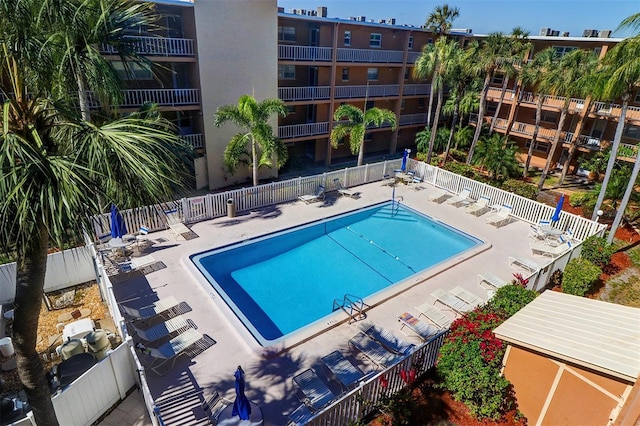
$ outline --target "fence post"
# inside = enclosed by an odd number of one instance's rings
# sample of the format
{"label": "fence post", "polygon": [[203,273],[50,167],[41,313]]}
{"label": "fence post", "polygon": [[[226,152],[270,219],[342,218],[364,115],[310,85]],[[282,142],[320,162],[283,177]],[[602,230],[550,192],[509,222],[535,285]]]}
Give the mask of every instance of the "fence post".
{"label": "fence post", "polygon": [[386,171],[387,167],[387,164],[388,160],[384,160],[383,165],[383,175],[384,177],[387,173]]}
{"label": "fence post", "polygon": [[368,179],[369,173],[369,166],[368,162],[365,166],[365,172],[364,179],[364,183],[369,183],[369,177]]}

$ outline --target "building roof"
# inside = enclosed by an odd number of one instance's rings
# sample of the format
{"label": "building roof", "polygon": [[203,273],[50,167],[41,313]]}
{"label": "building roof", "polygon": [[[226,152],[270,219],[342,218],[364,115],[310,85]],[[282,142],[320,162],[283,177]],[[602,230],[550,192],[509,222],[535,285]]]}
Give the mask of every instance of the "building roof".
{"label": "building roof", "polygon": [[547,290],[493,331],[497,337],[510,343],[555,357],[562,360],[634,382],[640,377],[640,309]]}

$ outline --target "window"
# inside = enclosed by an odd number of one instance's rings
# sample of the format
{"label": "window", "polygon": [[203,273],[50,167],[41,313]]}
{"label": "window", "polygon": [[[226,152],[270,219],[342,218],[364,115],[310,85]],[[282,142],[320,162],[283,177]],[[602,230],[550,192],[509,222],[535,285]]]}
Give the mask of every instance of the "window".
{"label": "window", "polygon": [[278,29],[278,40],[281,41],[286,41],[295,42],[296,40],[296,34],[295,27],[285,27],[279,26]]}
{"label": "window", "polygon": [[577,49],[577,47],[569,46],[553,46],[553,48],[556,52],[557,57],[561,57],[566,54],[571,52],[572,51]]}
{"label": "window", "polygon": [[422,98],[422,97],[418,99],[418,104],[419,108],[423,108],[425,107],[425,103],[424,98]]}
{"label": "window", "polygon": [[369,100],[366,102],[365,109],[367,110],[371,109],[375,107],[375,101],[371,100]]}
{"label": "window", "polygon": [[406,105],[406,101],[407,100],[403,99],[401,101],[401,110],[404,110]]}
{"label": "window", "polygon": [[427,42],[429,44],[433,44],[433,39],[431,38],[429,38]]}
{"label": "window", "polygon": [[636,95],[634,99],[635,104],[636,103],[640,103],[640,91],[639,89],[636,93]]}
{"label": "window", "polygon": [[128,62],[126,69],[122,62],[112,62],[113,66],[119,76],[123,80],[153,80],[152,70],[137,64],[132,62]]}
{"label": "window", "polygon": [[541,121],[544,122],[552,123],[557,124],[559,119],[559,115],[557,112],[547,111],[543,110],[541,114]]}
{"label": "window", "polygon": [[349,68],[343,68],[342,71],[342,81],[348,81],[349,79]]}
{"label": "window", "polygon": [[597,47],[593,49],[594,55],[595,55],[599,58],[601,54],[602,50],[602,47]]}
{"label": "window", "polygon": [[623,132],[623,136],[627,138],[633,139],[640,140],[640,126],[626,125],[624,128]]}
{"label": "window", "polygon": [[[538,152],[548,153],[551,144],[537,140],[534,146],[534,151],[540,151]],[[531,143],[530,140],[526,142],[525,147],[528,149]]]}
{"label": "window", "polygon": [[281,79],[295,79],[295,66],[293,65],[279,65],[278,68],[278,78]]}
{"label": "window", "polygon": [[409,80],[410,76],[411,69],[410,68],[406,68],[404,74],[404,80]]}
{"label": "window", "polygon": [[351,31],[345,31],[344,34],[344,46],[351,46]]}
{"label": "window", "polygon": [[381,47],[381,42],[382,34],[378,33],[371,33],[370,38],[370,47]]}
{"label": "window", "polygon": [[489,114],[494,115],[497,110],[497,103],[493,102],[487,102],[486,107],[486,113]]}
{"label": "window", "polygon": [[368,68],[367,71],[367,80],[378,80],[378,68]]}
{"label": "window", "polygon": [[414,39],[414,37],[413,36],[409,36],[408,43],[408,49],[413,49]]}
{"label": "window", "polygon": [[295,109],[296,109],[295,105],[287,105],[286,108],[287,108],[287,112],[290,116],[290,114],[295,114]]}
{"label": "window", "polygon": [[504,81],[504,75],[500,73],[496,73],[493,77],[491,83],[497,85],[502,85]]}

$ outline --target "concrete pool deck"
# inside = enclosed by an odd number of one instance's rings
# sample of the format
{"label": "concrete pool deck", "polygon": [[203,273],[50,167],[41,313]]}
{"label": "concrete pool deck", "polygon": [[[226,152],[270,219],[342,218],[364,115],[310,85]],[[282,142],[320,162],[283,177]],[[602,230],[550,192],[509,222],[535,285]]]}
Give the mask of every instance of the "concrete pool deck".
{"label": "concrete pool deck", "polygon": [[[138,272],[132,272],[126,280],[114,277],[114,288],[118,301],[139,306],[172,295],[192,308],[183,316],[193,320],[200,332],[213,338],[217,343],[192,359],[182,355],[168,374],[160,377],[147,369],[147,376],[152,394],[159,405],[166,424],[208,424],[200,403],[215,390],[233,401],[234,395],[234,371],[241,364],[246,374],[247,397],[262,408],[265,424],[282,425],[287,423],[286,415],[300,405],[291,377],[308,368],[312,368],[322,376],[320,358],[337,349],[348,355],[366,372],[375,368],[356,353],[350,351],[347,342],[358,330],[358,322],[348,325],[346,321],[274,357],[259,358],[237,331],[235,321],[216,305],[218,297],[204,290],[187,266],[192,254],[388,200],[392,194],[392,189],[377,182],[357,187],[362,198],[354,199],[330,193],[325,201],[309,204],[297,201],[242,213],[234,218],[223,217],[195,224],[191,227],[197,238],[176,240],[167,231],[148,234],[154,245],[144,251],[166,266],[144,275]],[[488,225],[484,216],[476,217],[466,213],[464,208],[428,201],[427,196],[434,188],[428,184],[421,184],[421,191],[401,184],[395,187],[395,197],[408,206],[438,219],[491,244],[491,248],[441,272],[372,308],[367,313],[367,319],[388,329],[409,342],[419,344],[420,340],[412,336],[406,337],[400,333],[397,317],[405,311],[418,316],[414,306],[433,301],[430,295],[437,287],[447,290],[459,285],[486,301],[488,291],[477,284],[477,273],[490,272],[505,280],[510,280],[514,272],[525,272],[510,267],[507,258],[514,255],[535,260],[542,265],[549,259],[532,255],[528,243],[529,224],[516,220],[500,228]],[[424,247],[407,247],[408,251],[419,255],[421,250],[430,249],[426,241]],[[454,318],[453,312],[436,303],[450,318]],[[334,383],[328,383],[336,393],[340,388]]]}

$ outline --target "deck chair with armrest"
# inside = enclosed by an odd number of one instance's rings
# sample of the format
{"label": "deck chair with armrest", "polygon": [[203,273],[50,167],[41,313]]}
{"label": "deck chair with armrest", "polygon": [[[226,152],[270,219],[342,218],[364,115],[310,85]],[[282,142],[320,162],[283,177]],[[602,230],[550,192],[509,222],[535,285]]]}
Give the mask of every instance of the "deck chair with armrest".
{"label": "deck chair with armrest", "polygon": [[307,424],[314,416],[314,415],[305,404],[301,404],[295,409],[290,413],[286,416],[290,419],[286,426],[303,426]]}
{"label": "deck chair with armrest", "polygon": [[336,398],[336,396],[312,369],[308,369],[293,377],[293,381],[295,384],[305,396],[303,402],[313,410],[319,410]]}
{"label": "deck chair with armrest", "polygon": [[218,391],[216,391],[204,400],[202,407],[205,413],[210,420],[214,425],[217,424],[219,417],[223,410],[233,403],[233,402],[221,396]]}
{"label": "deck chair with armrest", "polygon": [[121,304],[119,305],[124,314],[134,320],[146,320],[165,313],[171,310],[178,308],[181,303],[172,296],[161,299],[149,305],[139,308],[133,308]]}
{"label": "deck chair with armrest", "polygon": [[364,373],[343,355],[340,351],[337,350],[321,358],[322,362],[325,366],[333,375],[345,390],[348,390],[356,385],[359,381],[365,377]]}
{"label": "deck chair with armrest", "polygon": [[545,256],[549,256],[554,258],[559,256],[571,249],[572,245],[569,241],[565,241],[557,245],[548,244],[544,242],[533,241],[529,244],[533,254],[537,254]]}
{"label": "deck chair with armrest", "polygon": [[351,198],[356,198],[360,195],[359,191],[352,190],[345,187],[344,187],[339,178],[335,178],[333,181],[335,187],[339,194],[343,196],[347,196]]}
{"label": "deck chair with armrest", "polygon": [[490,210],[489,204],[490,200],[487,196],[481,196],[475,202],[470,204],[465,208],[465,212],[471,214],[475,216],[480,216],[484,214]]}
{"label": "deck chair with armrest", "polygon": [[509,282],[504,280],[501,278],[491,273],[487,272],[477,274],[478,283],[481,287],[485,283],[494,289],[498,289],[504,286],[509,284]]}
{"label": "deck chair with armrest", "polygon": [[407,312],[403,312],[398,318],[399,322],[401,323],[400,330],[403,334],[407,335],[403,330],[406,328],[411,329],[410,330],[423,340],[426,341],[431,337],[438,333],[438,328],[425,322],[418,319],[418,318]]}
{"label": "deck chair with armrest", "polygon": [[384,368],[390,367],[401,360],[403,356],[389,351],[377,342],[361,332],[356,335],[349,340],[349,345],[357,350],[377,366]]}
{"label": "deck chair with armrest", "polygon": [[436,289],[431,295],[437,303],[439,302],[447,307],[457,314],[462,314],[470,310],[471,310],[471,306],[462,300],[458,298],[451,293],[447,291],[440,289]]}
{"label": "deck chair with armrest", "polygon": [[534,261],[530,259],[524,258],[517,256],[508,256],[509,266],[514,267],[519,267],[533,273],[539,270],[542,267]]}
{"label": "deck chair with armrest", "polygon": [[152,255],[145,255],[147,256],[136,257],[132,257],[128,260],[124,262],[117,262],[118,271],[121,273],[129,273],[141,270],[156,263],[155,257],[154,259]]}
{"label": "deck chair with armrest", "polygon": [[197,328],[195,324],[190,319],[186,319],[180,316],[177,316],[166,321],[157,324],[146,329],[141,329],[132,324],[131,326],[139,337],[146,342],[152,342],[177,332],[181,332],[190,328]]}
{"label": "deck chair with armrest", "polygon": [[389,351],[402,355],[406,355],[410,353],[415,349],[415,345],[406,342],[398,338],[390,331],[378,325],[368,322],[360,324],[359,329],[368,336],[379,343]]}
{"label": "deck chair with armrest", "polygon": [[[161,376],[169,372],[174,365],[177,359],[190,347],[194,345],[205,337],[194,329],[190,328],[168,341],[157,348],[147,347],[144,350],[146,356],[142,364],[157,374]],[[171,365],[166,371],[162,372],[159,369],[170,362]],[[151,362],[148,361],[150,358]]]}
{"label": "deck chair with armrest", "polygon": [[415,308],[419,313],[419,317],[424,316],[431,322],[441,329],[445,329],[449,327],[452,321],[447,315],[438,308],[428,302],[417,306]]}
{"label": "deck chair with armrest", "polygon": [[304,202],[304,203],[308,204],[322,200],[324,200],[325,196],[325,189],[324,185],[318,185],[316,189],[313,194],[308,194],[302,195],[298,197],[299,200]]}
{"label": "deck chair with armrest", "polygon": [[512,207],[508,205],[504,204],[499,209],[497,212],[491,215],[486,219],[486,223],[494,226],[498,228],[510,222],[511,218]]}
{"label": "deck chair with armrest", "polygon": [[449,204],[458,207],[462,206],[465,202],[469,202],[471,195],[471,190],[468,188],[464,188],[462,191],[446,200],[446,204]]}
{"label": "deck chair with armrest", "polygon": [[181,236],[186,239],[184,236],[186,234],[190,234],[191,230],[183,223],[180,217],[177,209],[164,211],[166,219],[166,223],[169,230],[175,237],[176,239]]}
{"label": "deck chair with armrest", "polygon": [[395,176],[392,176],[388,174],[385,174],[383,175],[382,186],[394,186],[396,182]]}
{"label": "deck chair with armrest", "polygon": [[449,292],[469,305],[473,309],[485,302],[479,297],[473,293],[459,286],[457,286],[452,289]]}
{"label": "deck chair with armrest", "polygon": [[440,204],[453,195],[453,194],[445,190],[436,187],[432,189],[428,192],[427,198],[428,200]]}

